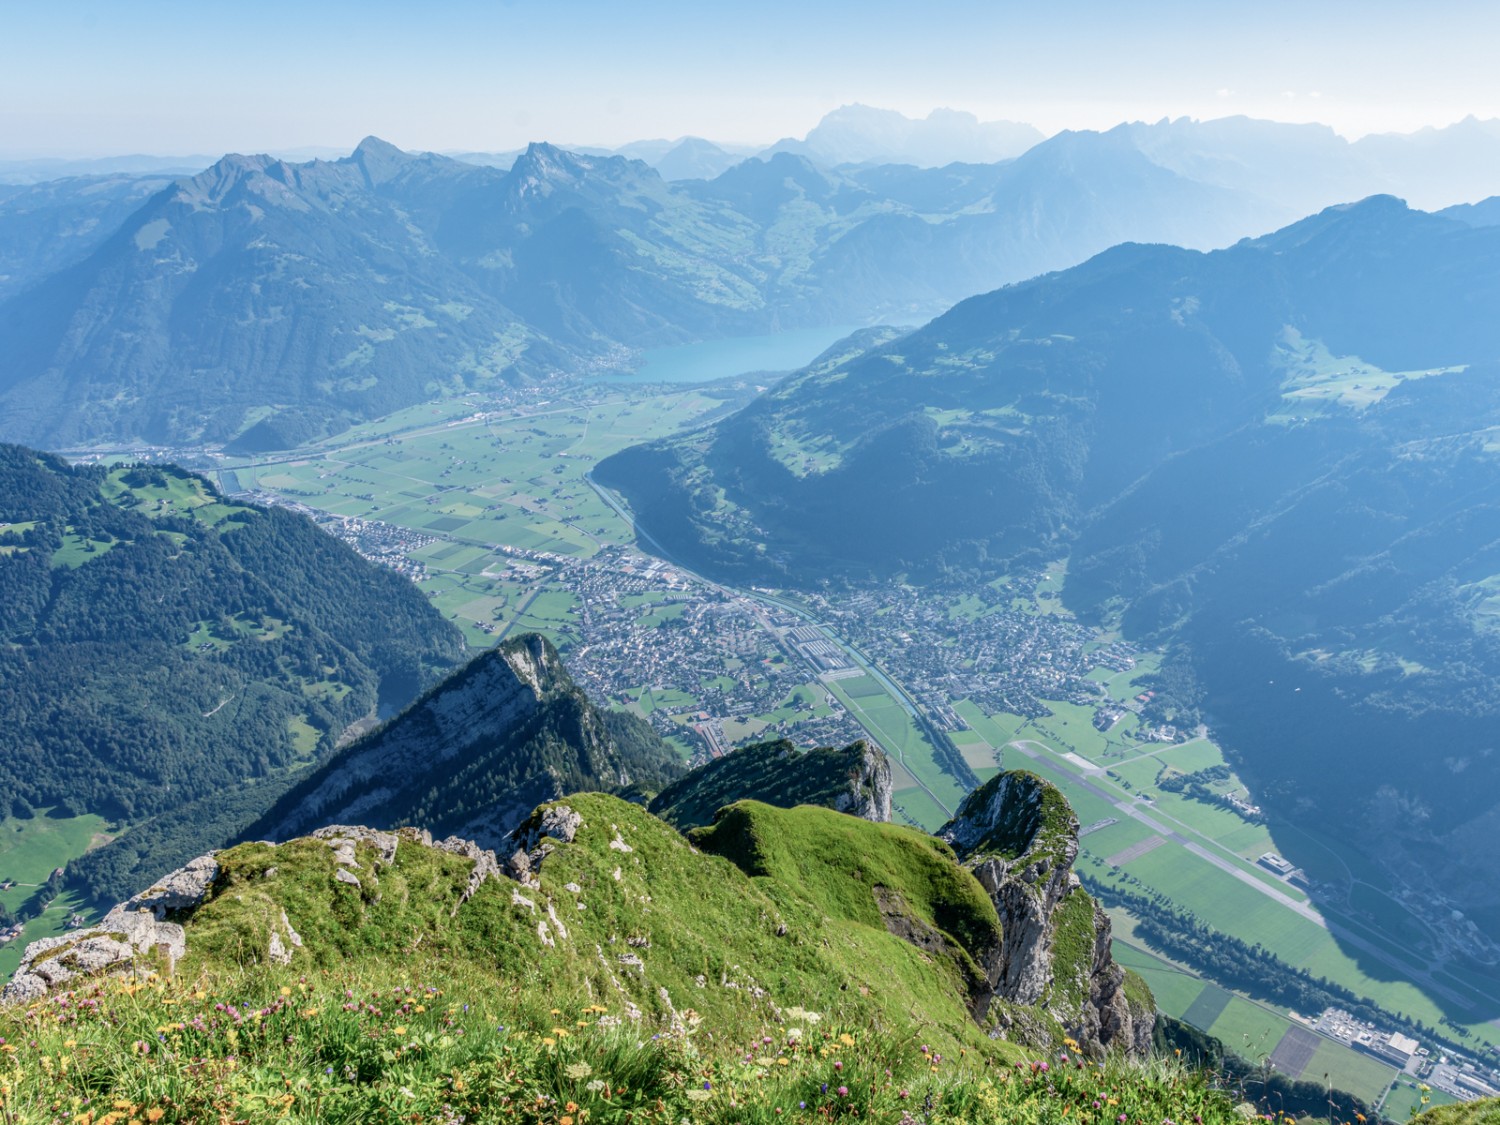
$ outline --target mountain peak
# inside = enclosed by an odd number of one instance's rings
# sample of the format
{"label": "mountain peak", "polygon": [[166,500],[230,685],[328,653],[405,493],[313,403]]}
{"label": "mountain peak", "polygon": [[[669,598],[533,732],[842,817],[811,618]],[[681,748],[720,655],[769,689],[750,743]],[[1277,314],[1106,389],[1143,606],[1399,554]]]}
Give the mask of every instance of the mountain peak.
{"label": "mountain peak", "polygon": [[368,182],[373,185],[389,180],[412,163],[414,156],[373,135],[365,137],[354,150],[349,159],[363,170]]}
{"label": "mountain peak", "polygon": [[236,153],[230,153],[223,156],[211,166],[195,176],[179,181],[175,198],[199,205],[216,205],[246,180],[265,173],[280,161],[266,154],[247,155]]}
{"label": "mountain peak", "polygon": [[372,156],[393,157],[402,157],[409,155],[396,146],[374,135],[367,135],[355,148],[352,155],[358,157],[362,156],[368,158]]}
{"label": "mountain peak", "polygon": [[[673,771],[675,759],[660,741],[647,737],[640,752],[621,750],[613,736],[618,725],[595,707],[576,686],[549,640],[529,633],[489,650],[428,692],[390,722],[342,750],[294,789],[251,830],[251,836],[287,838],[329,822],[358,820],[380,826],[422,822],[444,831],[460,828],[486,847],[493,847],[538,804],[569,790],[607,788]],[[421,776],[425,784],[414,788],[412,778]]]}

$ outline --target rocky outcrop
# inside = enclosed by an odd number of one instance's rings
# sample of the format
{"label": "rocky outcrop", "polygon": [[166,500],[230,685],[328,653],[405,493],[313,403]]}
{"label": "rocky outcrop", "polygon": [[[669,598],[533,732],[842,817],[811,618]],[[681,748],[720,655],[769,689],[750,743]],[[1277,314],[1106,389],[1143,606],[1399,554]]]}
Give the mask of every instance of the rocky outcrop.
{"label": "rocky outcrop", "polygon": [[440,685],[397,719],[348,747],[279,804],[251,834],[281,840],[308,833],[329,822],[374,823],[390,820],[386,810],[409,795],[416,780],[457,759],[484,737],[499,738],[522,726],[541,708],[549,668],[545,659],[532,666],[521,655],[497,650],[475,659],[466,669]]}
{"label": "rocky outcrop", "polygon": [[939,832],[990,895],[1003,930],[1001,949],[989,969],[995,998],[1021,1005],[1045,1004],[1082,1044],[1100,1049],[1119,1048],[1138,1054],[1149,1051],[1153,1015],[1132,1005],[1124,989],[1125,971],[1111,960],[1109,919],[1082,888],[1072,868],[1078,852],[1078,821],[1060,791],[1038,776],[1021,771],[1002,772],[968,796],[955,815]]}
{"label": "rocky outcrop", "polygon": [[166,875],[146,891],[132,897],[120,909],[128,911],[150,911],[157,920],[165,919],[168,914],[193,908],[205,899],[219,872],[219,865],[212,855],[204,855],[194,859],[183,867]]}
{"label": "rocky outcrop", "polygon": [[804,751],[784,739],[749,745],[712,761],[667,786],[649,805],[649,811],[684,831],[712,823],[717,810],[746,798],[783,808],[806,804],[827,807],[879,823],[890,822],[893,786],[889,759],[880,749],[860,740],[843,748],[824,747]]}
{"label": "rocky outcrop", "polygon": [[866,743],[859,742],[850,747],[850,751],[859,750],[857,767],[849,776],[847,789],[837,797],[833,806],[838,811],[844,812],[878,823],[889,823],[891,819],[893,786],[890,761],[884,752]]}
{"label": "rocky outcrop", "polygon": [[508,833],[539,805],[576,791],[614,790],[640,782],[654,787],[660,779],[681,772],[676,755],[644,723],[634,730],[597,708],[570,678],[554,646],[537,634],[512,639],[479,656],[388,723],[339,751],[249,828],[245,838],[290,839],[332,822],[367,824],[388,830],[413,823],[473,840],[483,848],[498,848]]}
{"label": "rocky outcrop", "polygon": [[582,824],[582,817],[567,805],[554,805],[539,810],[523,824],[517,827],[506,842],[507,858],[504,873],[519,882],[529,885],[535,883],[535,874],[548,854],[560,843],[571,843]]}
{"label": "rocky outcrop", "polygon": [[0,993],[0,1003],[29,1002],[43,997],[53,990],[94,975],[132,970],[147,957],[169,969],[186,951],[183,926],[167,918],[187,915],[210,895],[219,867],[213,856],[202,856],[157,881],[151,888],[114,907],[98,925],[30,943],[15,974]]}
{"label": "rocky outcrop", "polygon": [[[213,898],[220,869],[216,856],[207,854],[160,879],[152,887],[110,910],[98,925],[30,943],[15,974],[0,993],[0,1003],[30,1003],[60,989],[74,988],[90,978],[171,971],[188,949],[186,924],[198,908]],[[455,902],[454,915],[487,880],[502,876],[495,854],[468,840],[451,837],[436,841],[424,830],[406,828],[392,833],[360,826],[330,825],[311,834],[331,851],[333,881],[363,890],[365,878],[373,880],[378,869],[393,865],[402,842],[461,856],[473,862],[468,883]],[[269,922],[265,958],[273,964],[289,965],[305,943],[283,906]],[[538,814],[549,822],[542,834],[572,839],[566,828],[566,807]],[[266,868],[260,877],[271,880],[279,874],[277,865]]]}

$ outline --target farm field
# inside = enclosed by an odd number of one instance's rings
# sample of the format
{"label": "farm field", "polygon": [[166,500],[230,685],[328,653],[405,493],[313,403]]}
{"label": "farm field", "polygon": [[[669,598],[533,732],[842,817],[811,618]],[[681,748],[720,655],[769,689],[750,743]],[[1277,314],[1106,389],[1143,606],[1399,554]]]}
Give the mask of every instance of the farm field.
{"label": "farm field", "polygon": [[[74,817],[54,817],[40,809],[34,817],[0,819],[0,882],[13,881],[18,885],[0,893],[0,903],[11,910],[17,910],[33,896],[56,868],[83,854],[107,827],[103,818],[93,815]],[[0,947],[0,980],[7,979],[19,963],[28,942],[64,932],[67,919],[82,905],[67,894],[57,899],[40,915],[29,922],[20,938]]]}
{"label": "farm field", "polygon": [[33,818],[7,818],[0,821],[0,882],[13,881],[18,884],[9,891],[0,892],[0,903],[12,911],[20,907],[49,876],[53,870],[87,851],[94,837],[105,830],[106,822],[99,816],[54,817],[40,810]]}
{"label": "farm field", "polygon": [[[1400,1077],[1390,1089],[1381,1107],[1382,1113],[1387,1119],[1399,1122],[1406,1122],[1413,1113],[1443,1105],[1455,1104],[1456,1099],[1435,1089],[1424,1092],[1420,1089],[1417,1081],[1408,1077]],[[1423,1098],[1429,1099],[1427,1104],[1423,1105]]]}
{"label": "farm field", "polygon": [[[1134,759],[1107,763],[1105,774],[1081,766],[1084,755],[1040,734],[1041,722],[1016,727],[1017,736],[1052,751],[1032,758],[1011,747],[1003,753],[1006,767],[1030,769],[1056,783],[1070,800],[1084,827],[1110,817],[1119,821],[1082,839],[1079,865],[1105,883],[1134,879],[1209,925],[1275,951],[1279,957],[1395,1011],[1437,1027],[1446,1013],[1414,983],[1396,978],[1387,966],[1367,966],[1322,926],[1270,901],[1266,896],[1177,844],[1150,845],[1153,832],[1094,791],[1112,792],[1115,801],[1131,801],[1149,817],[1225,858],[1238,857],[1241,872],[1294,901],[1308,901],[1307,895],[1252,862],[1266,850],[1279,851],[1275,838],[1281,830],[1298,833],[1298,843],[1313,842],[1326,861],[1319,868],[1347,887],[1351,877],[1384,881],[1379,872],[1351,853],[1347,859],[1335,842],[1310,836],[1304,829],[1249,824],[1230,811],[1156,790],[1153,783],[1163,765],[1190,771],[1223,762],[1219,749],[1207,740],[1137,749]],[[1395,939],[1419,923],[1399,904],[1371,888],[1353,897],[1365,915],[1323,907],[1324,915],[1384,951],[1408,972],[1420,971],[1407,944]],[[1500,1043],[1500,1026],[1477,1019],[1459,1023],[1483,1043]],[[1450,986],[1463,995],[1468,984],[1451,980]],[[1154,798],[1150,807],[1138,803],[1145,795]],[[989,720],[996,727],[1006,719],[1002,716]]]}
{"label": "farm field", "polygon": [[1324,1074],[1335,1087],[1349,1091],[1373,1104],[1379,1101],[1399,1072],[1376,1059],[1333,1042],[1324,1040],[1303,1071],[1303,1078],[1322,1083]]}
{"label": "farm field", "polygon": [[428,568],[424,587],[436,606],[463,628],[471,644],[484,647],[511,629],[538,629],[558,640],[568,640],[569,616],[560,593],[548,591],[528,605],[533,588],[503,581],[504,560],[495,553],[502,547],[589,559],[604,545],[631,542],[633,529],[587,484],[586,473],[599,459],[631,444],[669,433],[722,406],[724,398],[692,388],[657,394],[645,388],[588,394],[587,401],[540,403],[528,411],[486,412],[477,399],[426,404],[353,429],[332,441],[274,462],[230,462],[220,474],[221,486],[267,491],[335,515],[391,524],[421,538],[409,554]]}
{"label": "farm field", "polygon": [[[1113,954],[1118,962],[1139,973],[1152,989],[1161,1010],[1218,1038],[1227,1049],[1256,1064],[1275,1055],[1279,1070],[1291,1077],[1321,1083],[1326,1073],[1335,1087],[1351,1092],[1373,1105],[1387,1089],[1397,1072],[1390,1066],[1309,1030],[1272,1006],[1252,1001],[1207,982],[1165,959],[1117,937]],[[1129,915],[1110,911],[1122,931],[1129,932]],[[1292,1050],[1289,1032],[1303,1050]]]}
{"label": "farm field", "polygon": [[880,740],[909,773],[916,775],[931,793],[923,804],[924,814],[911,813],[927,830],[934,830],[950,817],[965,794],[952,777],[939,769],[932,758],[933,751],[906,708],[889,694],[874,677],[867,675],[830,682],[829,689],[854,715],[878,734]]}

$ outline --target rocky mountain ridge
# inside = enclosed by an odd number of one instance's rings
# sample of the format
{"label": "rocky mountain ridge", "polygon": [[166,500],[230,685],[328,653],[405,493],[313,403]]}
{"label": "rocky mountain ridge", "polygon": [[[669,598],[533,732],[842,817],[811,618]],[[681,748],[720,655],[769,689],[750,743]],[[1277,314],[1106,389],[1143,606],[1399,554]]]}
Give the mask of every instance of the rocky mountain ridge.
{"label": "rocky mountain ridge", "polygon": [[[0,379],[0,436],[58,448],[131,440],[280,450],[431,397],[622,365],[638,349],[800,327],[922,319],[975,292],[1074,264],[1126,238],[1214,247],[1267,229],[1300,213],[1231,185],[1197,179],[1193,161],[1157,162],[1125,131],[1055,136],[1007,162],[926,168],[892,164],[831,170],[789,151],[743,161],[710,180],[667,181],[645,162],[533,144],[505,171],[366,139],[346,158],[295,163],[265,155],[232,154],[141,199],[147,180],[108,187],[100,204],[71,189],[29,191],[26,205],[0,203],[0,267],[17,279],[0,306],[0,332],[11,357]],[[78,236],[51,236],[91,222]]]}
{"label": "rocky mountain ridge", "polygon": [[[945,843],[917,832],[810,806],[784,810],[746,800],[729,806],[687,840],[643,809],[597,793],[542,804],[492,851],[455,836],[437,842],[426,830],[330,826],[282,844],[249,843],[195,860],[109,912],[98,926],[31,945],[3,1001],[25,1004],[98,975],[209,967],[227,952],[246,964],[318,966],[357,939],[367,948],[399,937],[391,928],[418,925],[454,955],[521,960],[548,974],[568,963],[625,1002],[628,1018],[672,1027],[688,1023],[682,980],[704,1008],[711,988],[733,1008],[790,1004],[770,965],[785,953],[836,979],[892,1014],[915,1004],[965,1012],[959,1041],[1011,1040],[1037,1047],[1069,1035],[1093,1053],[1149,1051],[1151,1003],[1139,982],[1130,1000],[1108,953],[1108,933],[1072,934],[1081,917],[1092,927],[1096,917],[1029,889],[1040,872],[1068,884],[1066,867],[1041,854],[1061,840],[1076,843],[1076,823],[1038,778],[1004,774],[947,827],[956,840],[991,840],[996,819],[1024,820],[1035,830],[1011,870],[998,866],[980,845],[961,867]],[[714,940],[730,942],[714,959],[735,967],[716,987],[704,979],[693,947]],[[843,933],[878,959],[845,961],[826,939]],[[1045,908],[1016,910],[1017,893]],[[760,921],[720,917],[750,908]],[[686,915],[674,914],[673,902],[696,903]],[[1070,885],[1061,902],[1088,898]],[[1024,975],[1010,969],[1019,956],[1027,961]]]}
{"label": "rocky mountain ridge", "polygon": [[580,789],[616,790],[643,782],[652,788],[680,772],[676,757],[652,732],[630,716],[599,711],[574,684],[552,643],[534,633],[499,644],[435,687],[384,726],[338,752],[244,832],[247,838],[285,839],[305,834],[327,823],[362,823],[389,830],[412,822],[477,840],[484,848],[495,848],[537,805]]}
{"label": "rocky mountain ridge", "polygon": [[751,799],[786,808],[802,804],[819,805],[882,824],[891,821],[892,784],[890,763],[883,751],[860,740],[840,750],[827,747],[801,751],[785,738],[746,746],[706,764],[667,786],[651,800],[648,810],[682,830],[712,823],[716,810],[740,800]]}

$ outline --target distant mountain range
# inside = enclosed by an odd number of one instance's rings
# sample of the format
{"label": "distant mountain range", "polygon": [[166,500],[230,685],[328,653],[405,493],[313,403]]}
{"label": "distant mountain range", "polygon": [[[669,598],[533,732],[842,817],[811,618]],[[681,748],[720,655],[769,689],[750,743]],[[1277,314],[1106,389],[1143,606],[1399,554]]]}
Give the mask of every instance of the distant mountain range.
{"label": "distant mountain range", "polygon": [[[370,137],[345,159],[294,164],[264,156],[227,156],[193,178],[106,176],[0,189],[0,437],[58,449],[127,442],[283,448],[443,393],[626,365],[640,348],[830,324],[919,321],[971,294],[1072,265],[1123,240],[1211,248],[1271,229],[1320,206],[1397,183],[1470,201],[1500,185],[1500,136],[1494,123],[1470,122],[1403,138],[1369,138],[1351,146],[1327,129],[1230,119],[1058,134],[1007,160],[929,168],[887,163],[830,168],[789,150],[735,163],[712,178],[669,181],[643,161],[533,145],[505,169],[403,151]],[[953,114],[903,125],[884,112],[854,107],[829,117],[798,147],[830,160],[856,155],[856,139],[1000,134]],[[663,167],[713,172],[723,163],[705,141],[637,145]]]}
{"label": "distant mountain range", "polygon": [[1207,714],[1269,807],[1351,833],[1399,865],[1440,849],[1451,859],[1428,876],[1466,906],[1500,922],[1500,883],[1479,858],[1495,839],[1500,760],[1487,751],[1500,697],[1500,641],[1493,595],[1500,582],[1500,462],[1492,435],[1500,425],[1500,229],[1410,210],[1389,196],[1328,210],[1274,234],[1208,255],[1165,246],[1122,245],[1078,267],[968,300],[923,328],[850,358],[834,353],[709,429],[618,454],[598,466],[595,477],[626,492],[650,536],[681,561],[738,582],[805,585],[847,576],[940,581],[945,573],[996,574],[1011,561],[1070,557],[1065,601],[1096,620],[1121,616],[1129,636],[1176,645],[1177,659],[1155,705],[1188,725]]}

